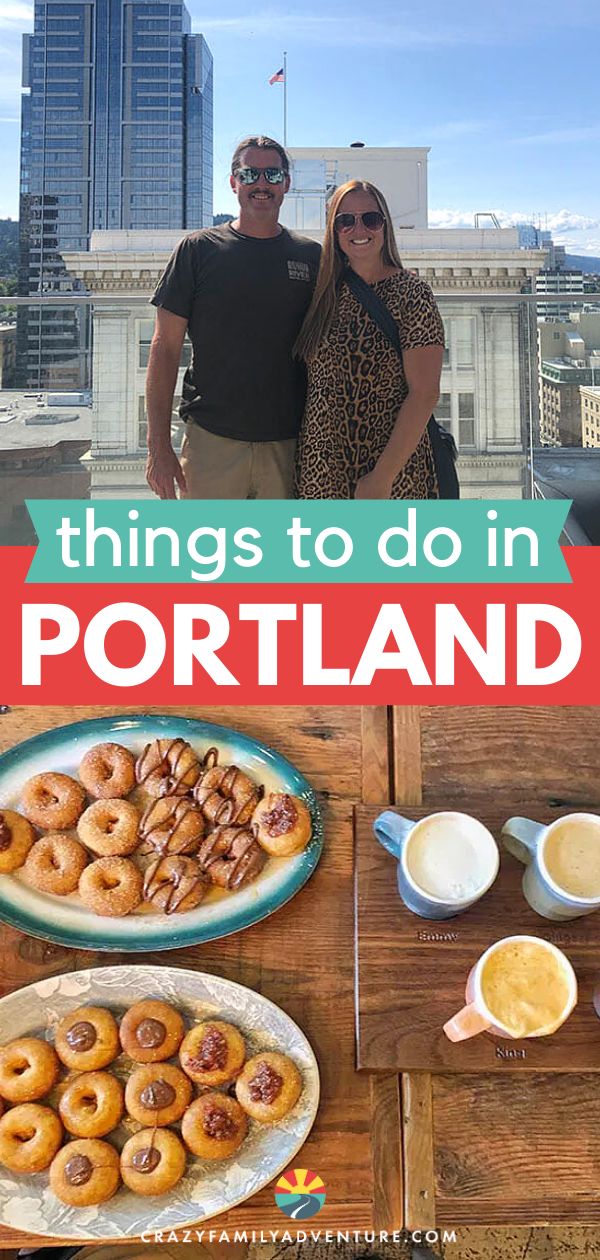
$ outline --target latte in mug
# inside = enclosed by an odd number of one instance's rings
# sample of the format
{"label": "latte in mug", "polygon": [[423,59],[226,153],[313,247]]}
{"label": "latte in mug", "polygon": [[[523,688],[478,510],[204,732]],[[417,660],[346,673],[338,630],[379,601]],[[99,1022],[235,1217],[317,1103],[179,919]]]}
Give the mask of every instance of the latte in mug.
{"label": "latte in mug", "polygon": [[495,1023],[506,1030],[515,1038],[545,1035],[555,1030],[563,1021],[572,994],[572,980],[571,969],[565,966],[566,960],[559,952],[540,940],[515,937],[506,939],[490,952],[482,968],[480,981],[483,1000]]}
{"label": "latte in mug", "polygon": [[450,902],[463,902],[474,897],[487,887],[495,877],[498,866],[498,850],[492,836],[478,820],[461,813],[451,811],[430,815],[415,827],[406,847],[405,857],[408,874],[420,890],[440,900]]}
{"label": "latte in mug", "polygon": [[600,898],[600,820],[590,815],[576,815],[570,818],[561,819],[548,831],[543,849],[543,858],[548,875],[561,890],[576,898]]}

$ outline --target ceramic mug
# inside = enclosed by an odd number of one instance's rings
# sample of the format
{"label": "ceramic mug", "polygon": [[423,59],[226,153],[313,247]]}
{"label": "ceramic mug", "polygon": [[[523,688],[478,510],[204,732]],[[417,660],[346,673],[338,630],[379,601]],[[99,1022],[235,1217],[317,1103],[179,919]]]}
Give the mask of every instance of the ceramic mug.
{"label": "ceramic mug", "polygon": [[565,921],[588,915],[600,907],[600,816],[586,813],[576,813],[559,818],[547,827],[528,818],[516,817],[509,819],[502,828],[503,846],[526,866],[523,878],[523,892],[529,904],[540,916],[557,921]]}
{"label": "ceramic mug", "polygon": [[[444,1025],[444,1032],[451,1041],[457,1042],[485,1031],[501,1038],[518,1039],[551,1035],[564,1023],[576,1005],[578,994],[576,976],[568,959],[554,944],[533,936],[521,935],[502,939],[488,948],[469,973],[466,986],[466,1006]],[[541,1021],[530,1026],[534,1019]],[[550,999],[552,985],[555,991]]]}
{"label": "ceramic mug", "polygon": [[499,867],[499,851],[493,836],[478,820],[458,812],[438,812],[418,821],[409,819],[387,809],[374,822],[374,832],[377,839],[398,861],[397,876],[399,893],[406,906],[417,915],[432,920],[447,919],[465,911],[486,893],[496,878]]}

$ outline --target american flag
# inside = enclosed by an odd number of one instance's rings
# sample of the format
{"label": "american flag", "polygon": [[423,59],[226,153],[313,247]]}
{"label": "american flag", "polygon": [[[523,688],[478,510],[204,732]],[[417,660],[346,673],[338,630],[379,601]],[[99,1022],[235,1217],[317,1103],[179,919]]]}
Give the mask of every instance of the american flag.
{"label": "american flag", "polygon": [[272,85],[276,83],[284,83],[284,68],[282,67],[268,80],[269,84]]}

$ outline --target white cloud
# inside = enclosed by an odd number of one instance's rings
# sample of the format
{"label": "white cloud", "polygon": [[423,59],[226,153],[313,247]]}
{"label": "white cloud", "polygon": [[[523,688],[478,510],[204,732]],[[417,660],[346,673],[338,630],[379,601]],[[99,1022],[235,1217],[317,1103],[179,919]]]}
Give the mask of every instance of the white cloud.
{"label": "white cloud", "polygon": [[0,0],[0,29],[17,30],[23,30],[33,24],[33,6],[22,2],[22,0]]}
{"label": "white cloud", "polygon": [[[587,216],[566,209],[562,209],[543,216],[541,227],[551,232],[555,243],[566,246],[569,252],[598,256],[600,252],[600,240],[597,235],[600,228],[600,219]],[[475,209],[438,208],[430,210],[428,218],[430,228],[473,228],[475,223]],[[491,212],[496,216],[501,227],[509,227],[519,223],[529,223],[533,220],[530,212],[495,209]],[[487,219],[482,226],[492,226],[491,221]]]}
{"label": "white cloud", "polygon": [[281,39],[294,39],[330,46],[420,48],[469,44],[490,43],[490,38],[481,34],[480,29],[475,27],[460,30],[456,24],[444,26],[438,23],[420,26],[413,24],[407,19],[378,19],[371,15],[362,22],[340,20],[338,15],[300,12],[282,14],[276,11],[265,10],[253,13],[249,12],[233,16],[200,16],[193,19],[193,29],[209,36],[213,32],[244,38],[259,36],[272,37],[275,31]]}

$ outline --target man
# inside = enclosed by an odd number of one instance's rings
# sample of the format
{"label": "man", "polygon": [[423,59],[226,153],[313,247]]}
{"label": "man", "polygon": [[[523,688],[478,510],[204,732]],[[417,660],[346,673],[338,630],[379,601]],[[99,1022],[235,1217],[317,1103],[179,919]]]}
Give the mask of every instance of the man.
{"label": "man", "polygon": [[[156,326],[149,359],[146,394],[148,425],[147,483],[160,498],[189,498],[286,498],[292,495],[294,449],[305,402],[305,367],[292,357],[292,348],[311,299],[319,264],[320,245],[282,228],[277,219],[290,182],[288,154],[271,138],[255,136],[242,141],[233,155],[230,182],[240,204],[236,221],[190,234],[182,240],[172,256],[152,300],[157,309]],[[192,364],[185,375],[180,413],[187,425],[180,463],[170,441],[172,403],[183,340],[187,330],[193,346]]]}

